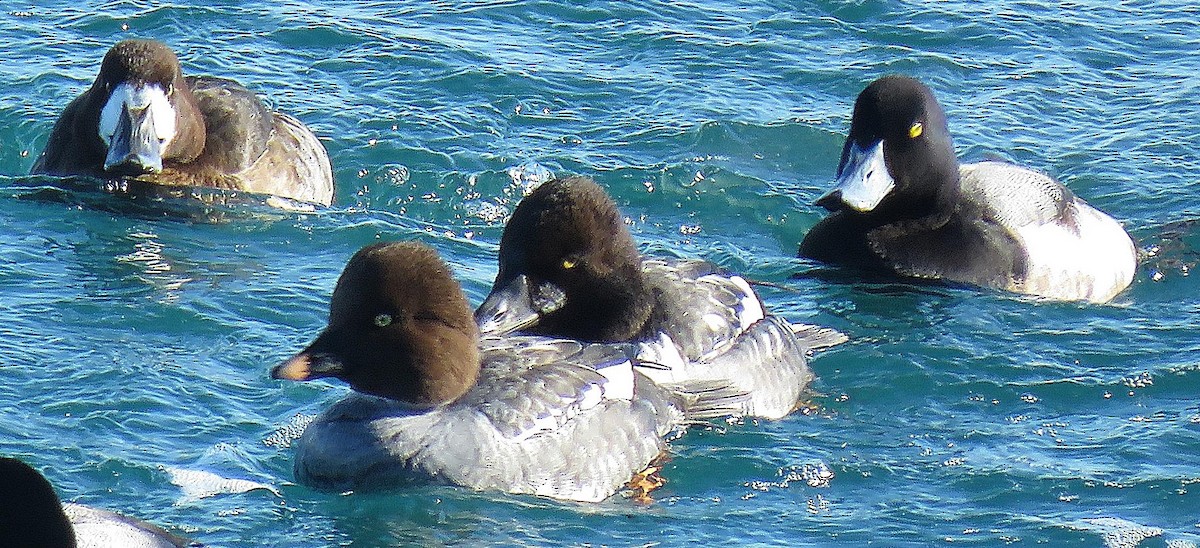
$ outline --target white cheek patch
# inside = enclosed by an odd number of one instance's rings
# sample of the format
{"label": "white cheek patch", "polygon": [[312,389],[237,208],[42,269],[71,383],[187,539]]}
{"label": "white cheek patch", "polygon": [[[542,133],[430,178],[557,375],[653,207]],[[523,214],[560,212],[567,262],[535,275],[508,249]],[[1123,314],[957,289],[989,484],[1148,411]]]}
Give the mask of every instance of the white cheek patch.
{"label": "white cheek patch", "polygon": [[127,82],[122,82],[116,86],[102,109],[99,124],[99,135],[106,145],[110,144],[117,130],[122,112],[126,110],[132,113],[147,109],[157,137],[161,143],[160,148],[165,149],[175,137],[175,111],[165,90],[157,84],[134,85]]}

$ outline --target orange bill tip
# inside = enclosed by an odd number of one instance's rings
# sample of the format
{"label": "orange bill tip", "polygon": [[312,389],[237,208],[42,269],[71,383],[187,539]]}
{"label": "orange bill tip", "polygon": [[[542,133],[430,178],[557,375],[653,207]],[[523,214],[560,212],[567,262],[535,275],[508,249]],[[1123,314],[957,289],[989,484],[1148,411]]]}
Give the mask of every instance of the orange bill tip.
{"label": "orange bill tip", "polygon": [[274,367],[271,372],[272,378],[296,381],[305,381],[312,379],[311,363],[311,359],[309,355],[304,353],[300,353]]}

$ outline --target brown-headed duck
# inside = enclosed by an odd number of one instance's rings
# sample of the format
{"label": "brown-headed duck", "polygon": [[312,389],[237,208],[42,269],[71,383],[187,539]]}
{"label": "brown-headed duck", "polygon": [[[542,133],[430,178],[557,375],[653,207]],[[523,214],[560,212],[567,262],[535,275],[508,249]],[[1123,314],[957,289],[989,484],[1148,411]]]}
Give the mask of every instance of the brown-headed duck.
{"label": "brown-headed duck", "polygon": [[295,443],[294,475],[303,483],[331,489],[380,489],[413,482],[434,482],[579,501],[598,501],[612,495],[665,450],[664,436],[678,429],[693,408],[700,409],[706,396],[679,392],[655,385],[632,365],[627,347],[532,336],[480,337],[463,291],[435,250],[415,242],[373,244],[362,249],[350,259],[332,294],[328,326],[307,348],[272,369],[272,377],[299,381],[325,377],[339,378],[356,390],[317,416]]}
{"label": "brown-headed duck", "polygon": [[255,94],[231,79],[183,75],[176,55],[167,45],[151,40],[130,39],[117,43],[106,53],[93,85],[67,106],[56,123],[44,149],[31,170],[35,174],[121,178],[170,187],[208,187],[277,196],[309,204],[331,205],[334,191],[332,170],[326,149],[305,125],[289,115],[268,110]]}
{"label": "brown-headed duck", "polygon": [[832,329],[795,325],[769,313],[747,281],[700,260],[669,260],[641,257],[619,210],[604,189],[587,177],[574,176],[547,181],[521,200],[504,229],[499,248],[499,270],[490,293],[474,315],[484,332],[523,332],[588,341],[639,343],[639,361],[659,366],[645,370],[655,382],[670,383],[706,380],[727,382],[749,396],[737,413],[767,418],[780,418],[795,409],[805,388],[814,377],[807,364],[806,352],[844,342],[845,337]]}

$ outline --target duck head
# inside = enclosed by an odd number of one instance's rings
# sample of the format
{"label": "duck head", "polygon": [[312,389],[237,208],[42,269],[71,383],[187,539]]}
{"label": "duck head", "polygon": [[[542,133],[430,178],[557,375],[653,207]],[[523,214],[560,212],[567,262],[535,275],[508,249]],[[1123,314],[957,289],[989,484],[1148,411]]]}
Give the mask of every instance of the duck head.
{"label": "duck head", "polygon": [[162,171],[164,161],[189,162],[201,154],[205,143],[204,121],[181,71],[178,59],[169,47],[154,40],[125,40],[113,46],[105,56],[99,73],[89,93],[98,104],[97,135],[106,150],[103,166],[104,172],[120,176],[134,176]]}
{"label": "duck head", "polygon": [[830,211],[847,211],[897,219],[922,217],[943,204],[952,203],[957,196],[958,166],[944,113],[928,87],[913,78],[895,75],[877,79],[861,92],[855,103],[849,135],[845,142],[837,172],[836,187],[816,202]]}
{"label": "duck head", "polygon": [[592,341],[625,341],[637,333],[650,317],[651,301],[643,279],[640,255],[616,205],[603,189],[589,178],[575,176],[549,181],[538,187],[518,204],[502,235],[499,252],[499,270],[491,292],[474,314],[484,333],[524,330],[533,333]]}
{"label": "duck head", "polygon": [[413,406],[426,408],[452,402],[474,385],[479,373],[478,332],[465,296],[446,265],[430,247],[414,242],[373,244],[363,248],[352,257],[338,281],[332,296],[328,326],[309,346],[271,371],[274,378],[301,381],[325,377],[335,377],[346,382],[357,391],[396,400]]}

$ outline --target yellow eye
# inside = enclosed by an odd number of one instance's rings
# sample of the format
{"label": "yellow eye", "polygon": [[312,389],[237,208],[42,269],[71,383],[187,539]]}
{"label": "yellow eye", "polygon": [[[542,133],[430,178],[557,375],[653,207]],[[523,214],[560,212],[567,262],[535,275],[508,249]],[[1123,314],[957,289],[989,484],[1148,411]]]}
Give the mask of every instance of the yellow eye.
{"label": "yellow eye", "polygon": [[912,124],[908,131],[908,135],[911,139],[915,139],[919,137],[923,134],[923,123],[919,121]]}
{"label": "yellow eye", "polygon": [[575,268],[577,265],[577,261],[573,259],[568,258],[563,260],[561,264],[562,268],[568,270]]}
{"label": "yellow eye", "polygon": [[391,324],[393,320],[392,316],[385,313],[381,313],[376,316],[373,321],[374,325],[381,327],[385,327]]}

